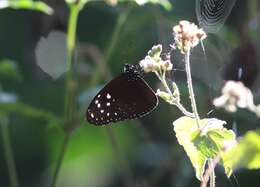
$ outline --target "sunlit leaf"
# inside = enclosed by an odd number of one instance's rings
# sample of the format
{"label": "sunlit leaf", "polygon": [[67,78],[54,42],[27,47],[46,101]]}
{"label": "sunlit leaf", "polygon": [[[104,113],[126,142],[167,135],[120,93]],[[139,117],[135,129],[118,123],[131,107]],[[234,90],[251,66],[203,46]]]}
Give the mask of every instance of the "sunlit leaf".
{"label": "sunlit leaf", "polygon": [[24,0],[1,0],[0,3],[0,9],[8,8],[19,9],[25,9],[39,11],[49,15],[52,15],[54,10],[45,3],[40,1]]}
{"label": "sunlit leaf", "polygon": [[[225,129],[223,126],[226,122],[214,118],[210,119],[203,119],[199,121],[200,129],[198,128],[196,120],[188,117],[181,117],[173,123],[175,132],[179,143],[183,146],[195,169],[196,173],[196,177],[201,181],[205,168],[205,164],[208,159],[212,159],[221,154],[224,147],[226,141],[231,141],[235,140],[235,134],[230,130]],[[230,168],[226,168],[224,164],[226,173],[230,173]]]}
{"label": "sunlit leaf", "polygon": [[233,148],[228,151],[224,154],[224,158],[227,164],[234,169],[241,168],[255,169],[259,169],[260,167],[260,130],[256,130],[258,131],[251,131],[247,132],[245,136],[239,140],[238,144]]}

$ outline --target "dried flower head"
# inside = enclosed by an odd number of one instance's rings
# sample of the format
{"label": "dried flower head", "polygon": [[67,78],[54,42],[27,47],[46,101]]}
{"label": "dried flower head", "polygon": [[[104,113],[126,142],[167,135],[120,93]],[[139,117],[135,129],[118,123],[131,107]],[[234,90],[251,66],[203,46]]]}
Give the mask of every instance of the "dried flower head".
{"label": "dried flower head", "polygon": [[141,60],[139,64],[143,69],[146,72],[154,72],[163,71],[163,72],[172,70],[173,65],[172,64],[170,60],[170,58],[168,58],[165,60],[164,61],[161,57],[162,47],[161,45],[154,45],[150,51],[149,49],[148,55],[144,58],[146,59]]}
{"label": "dried flower head", "polygon": [[180,20],[179,24],[173,27],[173,33],[175,42],[175,46],[183,53],[185,54],[186,53],[192,48],[193,48],[198,45],[200,41],[204,40],[207,36],[205,32],[201,29],[199,29],[197,25],[188,21],[183,21],[185,20],[181,21]]}
{"label": "dried flower head", "polygon": [[214,100],[213,103],[216,107],[224,107],[227,111],[231,112],[235,112],[237,111],[237,107],[242,108],[250,108],[254,105],[253,100],[253,95],[251,91],[246,87],[245,87],[243,83],[239,82],[231,81],[227,81],[223,88],[222,89],[222,95]]}

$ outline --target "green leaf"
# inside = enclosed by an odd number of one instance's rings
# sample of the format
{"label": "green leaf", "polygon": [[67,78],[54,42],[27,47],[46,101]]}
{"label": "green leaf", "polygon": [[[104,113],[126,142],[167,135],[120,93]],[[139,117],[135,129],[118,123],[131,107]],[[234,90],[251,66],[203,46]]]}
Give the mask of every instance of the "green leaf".
{"label": "green leaf", "polygon": [[15,62],[7,59],[5,59],[0,62],[0,77],[7,78],[11,78],[19,81],[22,80],[22,76],[18,70],[17,66]]}
{"label": "green leaf", "polygon": [[44,13],[48,15],[52,15],[54,10],[45,3],[40,1],[24,0],[1,0],[0,3],[0,9],[8,8],[19,9],[25,9],[39,11]]}
{"label": "green leaf", "polygon": [[[205,164],[207,160],[214,158],[222,153],[226,141],[235,141],[235,134],[230,130],[225,129],[223,126],[226,122],[214,118],[208,119],[203,119],[199,121],[200,129],[197,127],[197,123],[195,119],[187,117],[181,117],[173,123],[175,132],[178,140],[179,144],[183,146],[187,154],[191,161],[196,173],[196,177],[201,181],[205,168]],[[226,166],[222,161],[224,167],[227,174],[230,174],[230,167]]]}
{"label": "green leaf", "polygon": [[259,169],[260,167],[260,130],[256,130],[258,131],[251,131],[247,132],[245,136],[239,140],[238,144],[232,148],[227,151],[223,156],[225,161],[229,167],[233,168],[234,169],[240,168],[255,169]]}

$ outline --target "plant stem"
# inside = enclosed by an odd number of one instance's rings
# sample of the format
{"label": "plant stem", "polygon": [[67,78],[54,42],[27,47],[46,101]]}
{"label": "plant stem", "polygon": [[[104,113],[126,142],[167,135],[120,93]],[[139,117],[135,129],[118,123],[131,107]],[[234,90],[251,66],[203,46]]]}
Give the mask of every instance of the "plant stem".
{"label": "plant stem", "polygon": [[188,50],[188,51],[185,55],[185,66],[187,79],[187,83],[190,97],[192,109],[195,116],[195,117],[197,124],[198,128],[200,128],[199,121],[200,118],[199,117],[197,109],[195,97],[193,87],[191,74],[190,63],[190,50]]}
{"label": "plant stem", "polygon": [[67,74],[65,98],[65,117],[67,120],[68,121],[72,118],[73,114],[73,107],[74,109],[73,102],[73,89],[74,91],[73,84],[72,66],[73,60],[73,55],[75,47],[76,35],[77,23],[79,12],[80,11],[78,6],[76,5],[70,5],[70,12],[68,25],[67,40],[67,51],[68,49],[67,66],[68,70]]}
{"label": "plant stem", "polygon": [[116,159],[119,163],[119,164],[122,168],[122,175],[124,179],[125,187],[133,187],[134,185],[133,175],[125,158],[123,157],[121,152],[117,141],[115,136],[114,132],[113,132],[111,127],[107,127],[106,130],[107,133],[110,141],[112,145],[112,150],[113,148],[114,155]]}
{"label": "plant stem", "polygon": [[[166,81],[164,73],[163,75],[158,74],[160,73],[155,72],[155,73],[158,78],[162,83],[164,87],[168,93],[169,94],[170,94],[173,99],[174,97],[174,96]],[[174,102],[171,103],[178,107],[179,110],[186,116],[193,118],[195,117],[194,114],[186,110],[184,106],[179,102],[172,101]]]}
{"label": "plant stem", "polygon": [[214,164],[212,159],[210,159],[209,162],[209,167],[210,167],[212,171],[210,175],[210,187],[215,187],[215,183],[216,185],[215,180],[215,175]]}
{"label": "plant stem", "polygon": [[8,123],[8,119],[6,118],[2,119],[1,120],[1,130],[2,134],[3,142],[5,157],[7,165],[9,175],[10,185],[12,187],[19,187],[18,179],[16,169],[15,163],[14,159],[13,154],[10,137],[9,132]]}
{"label": "plant stem", "polygon": [[118,41],[120,33],[122,29],[124,24],[125,24],[129,14],[132,8],[133,4],[134,3],[130,3],[130,7],[125,11],[124,11],[119,15],[116,26],[114,30],[112,35],[111,40],[109,43],[109,46],[106,51],[104,58],[104,62],[107,63],[111,57],[111,56]]}
{"label": "plant stem", "polygon": [[54,172],[53,180],[51,186],[51,187],[55,187],[57,184],[58,178],[61,168],[64,157],[69,143],[70,134],[68,133],[66,133],[64,138],[62,147],[61,152],[58,159],[57,165]]}
{"label": "plant stem", "polygon": [[[77,23],[78,17],[80,10],[79,5],[75,4],[71,4],[69,8],[70,8],[70,12],[68,25],[67,38],[67,50],[68,54],[67,59],[67,66],[68,70],[66,80],[65,102],[65,109],[64,114],[65,118],[65,122],[69,124],[72,122],[74,109],[74,91],[73,80],[72,67],[74,51],[75,47],[76,35]],[[65,131],[65,135],[62,148],[59,157],[55,170],[51,186],[54,187],[57,185],[58,180],[62,165],[63,159],[69,144],[71,131]]]}
{"label": "plant stem", "polygon": [[[119,39],[120,33],[132,9],[133,3],[130,3],[130,5],[127,9],[127,10],[122,12],[119,16],[114,30],[112,34],[111,40],[105,52],[104,58],[102,63],[101,64],[106,71],[100,71],[104,78],[108,81],[111,79],[111,72],[109,71],[108,62],[110,60],[111,56],[113,53],[117,43]],[[123,155],[120,149],[120,147],[112,128],[108,127],[105,129],[112,147],[115,159],[118,160],[119,164],[122,169],[123,176],[125,185],[123,186],[130,187],[134,186],[134,184],[133,175],[127,161]]]}
{"label": "plant stem", "polygon": [[210,179],[210,187],[215,187],[215,172],[214,170],[217,164],[220,162],[221,158],[220,156],[215,157],[217,158],[211,159],[209,160],[208,164],[208,168],[205,172],[204,177],[203,175],[203,180],[201,182],[200,187],[207,187],[208,182]]}

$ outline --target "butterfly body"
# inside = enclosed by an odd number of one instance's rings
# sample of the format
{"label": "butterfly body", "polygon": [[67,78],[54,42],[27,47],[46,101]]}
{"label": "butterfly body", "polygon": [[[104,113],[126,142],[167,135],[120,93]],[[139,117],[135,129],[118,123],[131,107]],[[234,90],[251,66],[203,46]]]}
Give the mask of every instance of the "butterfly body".
{"label": "butterfly body", "polygon": [[127,64],[126,63],[124,73],[114,79],[107,84],[94,98],[90,104],[88,108],[86,113],[87,121],[92,124],[97,125],[104,125],[115,122],[139,118],[151,112],[158,104],[158,99],[153,91],[142,78],[140,69],[136,66]]}

